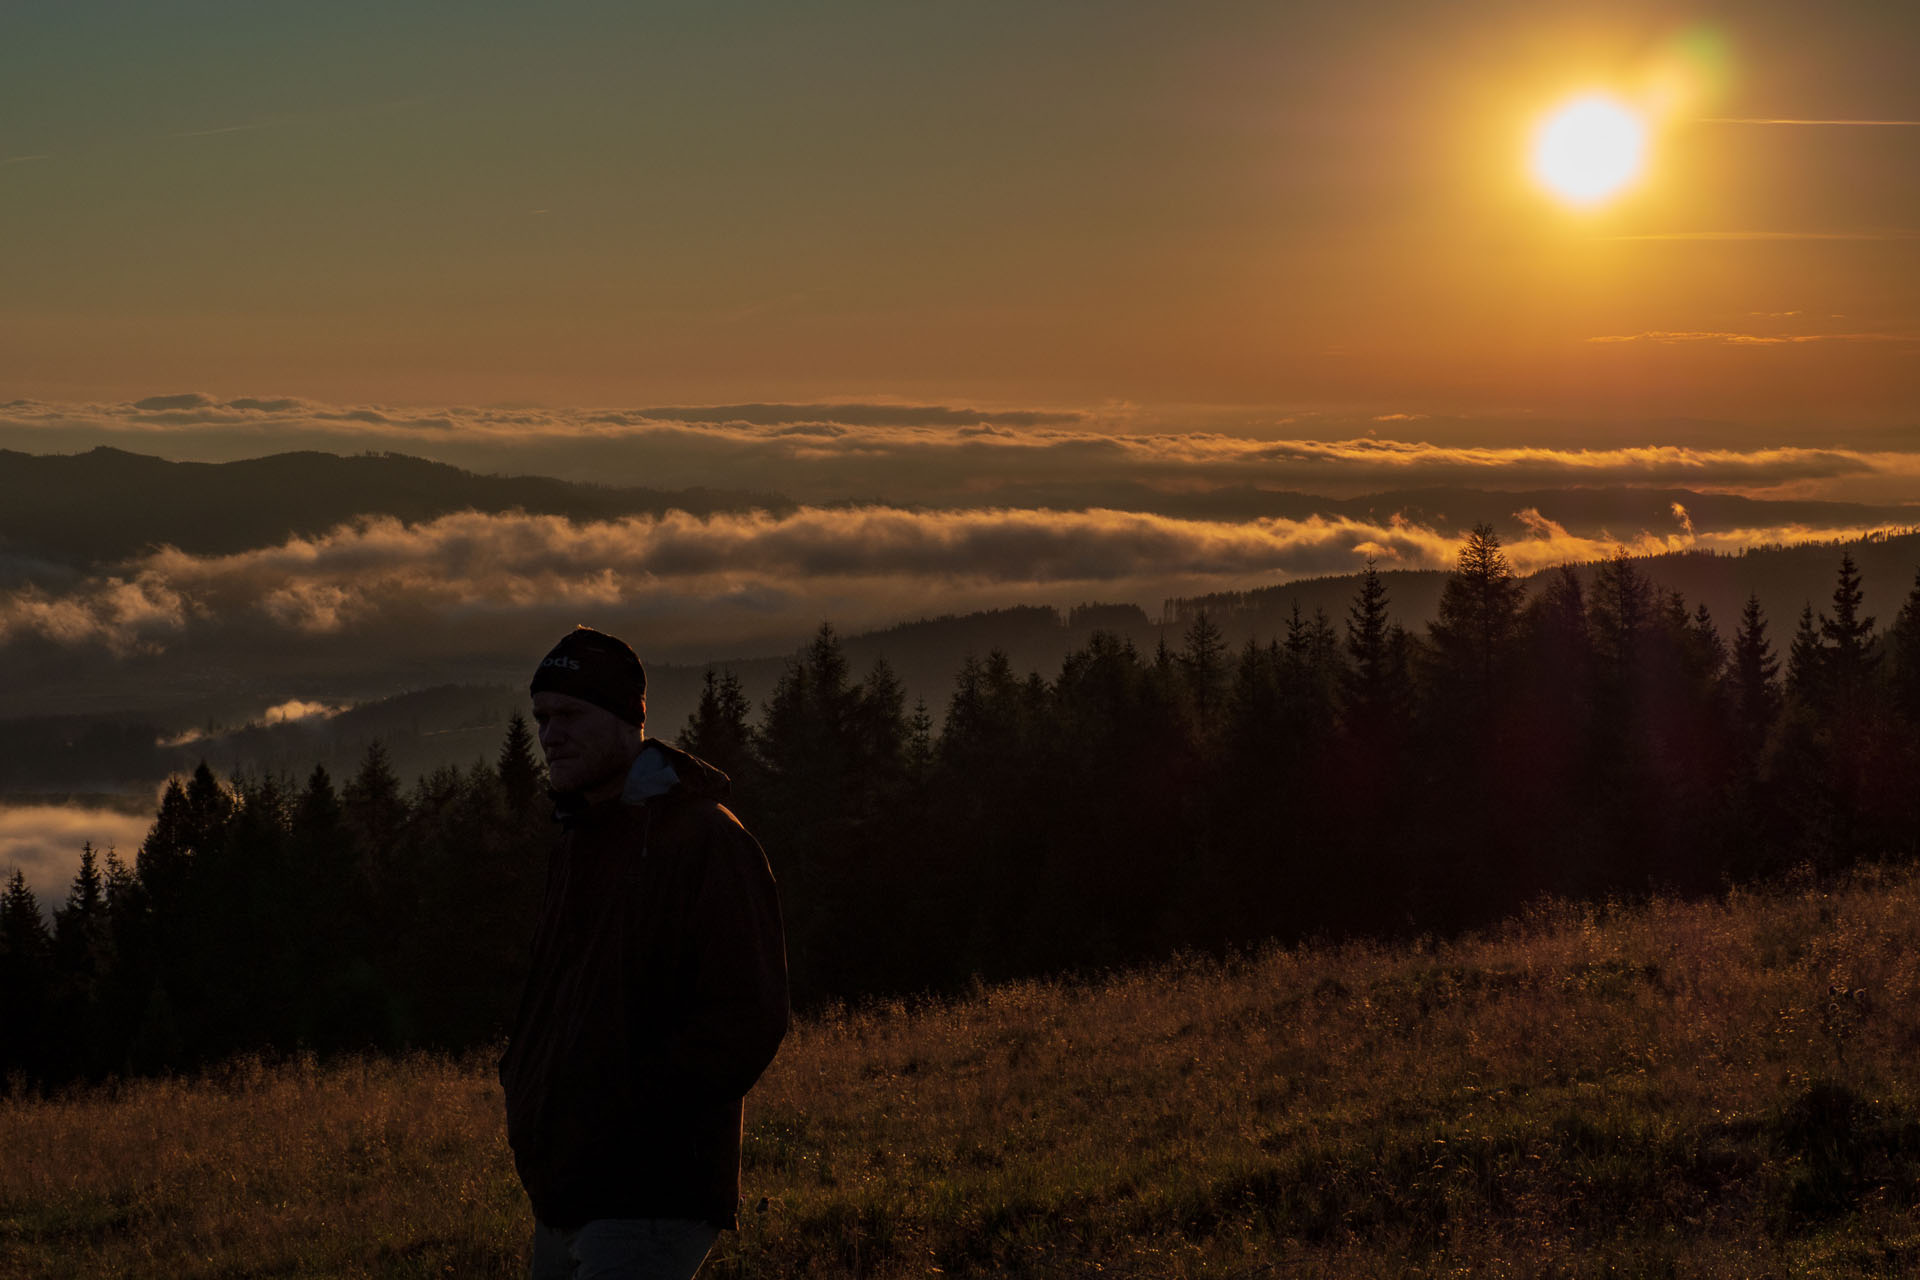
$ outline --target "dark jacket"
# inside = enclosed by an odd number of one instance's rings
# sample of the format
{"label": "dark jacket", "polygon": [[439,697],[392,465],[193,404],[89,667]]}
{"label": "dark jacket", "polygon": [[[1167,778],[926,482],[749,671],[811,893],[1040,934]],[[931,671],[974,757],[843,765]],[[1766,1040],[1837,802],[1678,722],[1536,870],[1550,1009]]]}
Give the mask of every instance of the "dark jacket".
{"label": "dark jacket", "polygon": [[539,1221],[566,1230],[598,1218],[675,1217],[736,1226],[743,1097],[768,1065],[788,1026],[787,971],[776,886],[761,847],[722,804],[728,778],[704,762],[649,738],[620,798],[559,815],[567,828],[552,862],[527,985],[500,1072],[515,1163]]}

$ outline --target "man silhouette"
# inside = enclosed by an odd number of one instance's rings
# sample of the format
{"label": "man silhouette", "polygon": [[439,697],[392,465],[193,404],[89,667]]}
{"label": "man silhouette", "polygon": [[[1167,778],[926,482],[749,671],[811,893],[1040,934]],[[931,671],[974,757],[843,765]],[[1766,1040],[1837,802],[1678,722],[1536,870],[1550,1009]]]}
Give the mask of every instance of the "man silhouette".
{"label": "man silhouette", "polygon": [[632,649],[614,637],[582,626],[563,638],[539,665],[531,684],[533,707],[563,836],[552,857],[527,985],[500,1070],[515,1164],[535,1214],[532,1280],[685,1280],[697,1270],[722,1230],[737,1226],[743,1098],[772,1059],[788,1022],[787,970],[776,885],[759,845],[724,805],[726,774],[645,734],[645,673]]}

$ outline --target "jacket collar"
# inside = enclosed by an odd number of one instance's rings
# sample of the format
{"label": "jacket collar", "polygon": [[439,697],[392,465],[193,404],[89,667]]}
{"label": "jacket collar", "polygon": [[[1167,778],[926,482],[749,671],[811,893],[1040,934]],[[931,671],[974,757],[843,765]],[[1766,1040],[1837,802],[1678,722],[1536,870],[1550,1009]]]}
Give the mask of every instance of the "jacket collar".
{"label": "jacket collar", "polygon": [[727,774],[707,762],[654,738],[645,739],[628,771],[619,796],[596,803],[588,803],[580,793],[550,793],[555,805],[554,818],[568,826],[578,826],[603,812],[610,812],[618,805],[639,806],[677,791],[718,801],[726,799],[731,787]]}

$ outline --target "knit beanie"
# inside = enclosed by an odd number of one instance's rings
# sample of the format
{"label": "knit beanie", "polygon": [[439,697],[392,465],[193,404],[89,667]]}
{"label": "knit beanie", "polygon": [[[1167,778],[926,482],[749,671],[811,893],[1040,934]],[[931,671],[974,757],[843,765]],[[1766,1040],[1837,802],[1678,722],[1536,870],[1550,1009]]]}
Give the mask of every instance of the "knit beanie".
{"label": "knit beanie", "polygon": [[529,688],[532,694],[548,691],[574,696],[605,709],[630,725],[640,726],[644,720],[645,671],[635,652],[622,640],[582,625],[562,638],[539,664]]}

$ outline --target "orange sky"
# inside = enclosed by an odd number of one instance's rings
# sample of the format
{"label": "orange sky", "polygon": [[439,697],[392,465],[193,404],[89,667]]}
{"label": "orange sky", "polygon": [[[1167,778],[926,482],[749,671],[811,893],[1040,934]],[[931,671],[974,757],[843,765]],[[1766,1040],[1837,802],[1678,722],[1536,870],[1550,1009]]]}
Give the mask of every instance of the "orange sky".
{"label": "orange sky", "polygon": [[[972,5],[937,15],[917,6],[437,6],[18,6],[0,20],[0,396],[103,401],[185,391],[395,403],[595,405],[887,396],[1006,405],[1232,405],[1662,422],[1699,417],[1827,442],[1920,423],[1920,84],[1910,73],[1920,22],[1911,6],[1431,5]],[[1646,178],[1618,200],[1575,214],[1527,180],[1528,132],[1557,100],[1596,87],[1642,102],[1659,96]]]}

